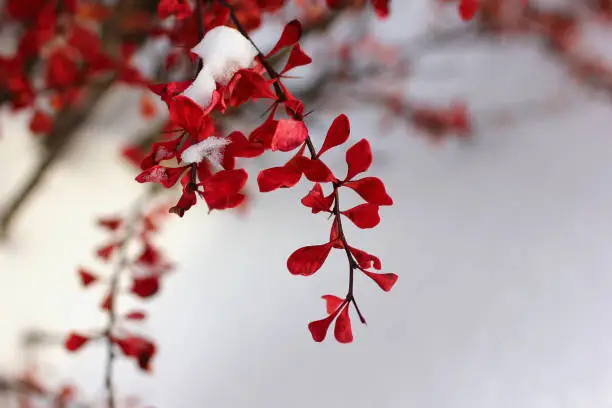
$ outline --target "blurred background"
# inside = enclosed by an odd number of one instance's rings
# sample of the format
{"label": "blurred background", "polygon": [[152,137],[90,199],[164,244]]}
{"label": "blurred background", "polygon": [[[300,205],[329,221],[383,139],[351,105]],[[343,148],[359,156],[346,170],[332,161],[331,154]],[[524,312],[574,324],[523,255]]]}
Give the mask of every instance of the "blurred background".
{"label": "blurred background", "polygon": [[[255,180],[259,170],[284,163],[290,156],[278,152],[247,160],[249,204],[243,211],[212,211],[199,204],[182,217],[168,216],[154,240],[175,266],[156,297],[145,300],[121,298],[118,308],[146,308],[148,320],[136,323],[139,331],[154,338],[158,348],[150,373],[142,373],[131,360],[117,359],[115,380],[119,404],[177,408],[234,407],[604,408],[612,406],[612,250],[612,99],[611,1],[600,0],[530,0],[526,8],[517,0],[483,0],[474,21],[462,22],[455,3],[431,0],[391,1],[389,19],[378,19],[368,3],[357,1],[332,14],[322,2],[293,0],[275,14],[266,15],[251,35],[264,51],[272,47],[286,22],[298,16],[306,28],[302,45],[314,62],[291,73],[300,78],[283,81],[313,112],[306,121],[318,146],[335,116],[346,112],[351,122],[351,140],[369,139],[375,156],[370,173],[383,179],[395,205],[381,208],[381,224],[372,231],[346,226],[351,243],[381,257],[384,271],[399,274],[394,290],[386,294],[365,279],[357,279],[355,291],[369,325],[363,326],[353,316],[354,343],[338,344],[330,334],[324,343],[313,343],[306,323],[326,316],[321,294],[342,294],[346,287],[346,259],[336,252],[312,278],[291,276],[285,267],[288,255],[301,246],[322,243],[330,230],[325,215],[314,216],[299,203],[312,184],[303,180],[294,188],[259,194]],[[31,378],[47,389],[30,403],[48,406],[62,387],[73,386],[81,406],[104,406],[105,346],[95,343],[71,354],[62,345],[67,332],[104,326],[107,317],[100,309],[104,286],[82,289],[75,271],[83,265],[104,276],[113,270],[97,261],[95,252],[109,236],[95,224],[101,216],[125,214],[148,188],[133,181],[139,170],[129,161],[129,149],[158,134],[167,117],[164,104],[145,87],[117,84],[104,90],[86,118],[75,125],[60,109],[50,129],[33,120],[35,112],[54,112],[41,97],[33,108],[15,110],[5,99],[0,118],[0,220],[4,237],[0,250],[0,407],[18,407],[14,394],[32,394]],[[130,63],[146,77],[170,78],[158,63],[172,50],[167,39],[145,39]],[[249,132],[263,121],[264,105],[251,104],[220,120],[222,129]],[[7,14],[0,18],[1,58],[14,54],[21,29]],[[340,174],[344,173],[344,152],[330,152],[327,164]],[[181,191],[174,189],[158,194],[154,202],[176,202]],[[118,2],[105,2],[116,13]]]}

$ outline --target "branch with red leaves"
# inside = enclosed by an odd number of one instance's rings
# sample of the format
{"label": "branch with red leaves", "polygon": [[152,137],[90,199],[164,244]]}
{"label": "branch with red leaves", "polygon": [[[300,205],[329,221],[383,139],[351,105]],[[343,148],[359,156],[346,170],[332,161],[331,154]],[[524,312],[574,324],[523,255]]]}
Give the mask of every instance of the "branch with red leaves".
{"label": "branch with red leaves", "polygon": [[[296,20],[288,22],[274,48],[266,56],[254,44],[232,5],[222,0],[215,3],[227,8],[229,22],[253,47],[258,65],[253,68],[239,69],[225,86],[218,83],[212,94],[212,100],[205,109],[181,93],[192,85],[188,83],[171,83],[151,88],[167,103],[172,123],[182,135],[172,140],[154,144],[149,154],[141,163],[142,172],[135,179],[140,182],[156,182],[169,189],[181,180],[183,193],[172,211],[182,216],[197,203],[197,195],[205,200],[210,211],[238,207],[246,198],[241,192],[248,176],[245,170],[235,168],[237,158],[255,157],[267,150],[289,152],[297,149],[297,153],[283,166],[262,170],[257,179],[260,192],[295,186],[303,175],[315,184],[310,193],[301,202],[315,213],[326,212],[334,216],[329,240],[324,244],[307,246],[297,250],[288,258],[287,267],[293,275],[311,276],[322,266],[332,249],[342,249],[346,255],[349,269],[347,294],[342,298],[326,295],[330,315],[325,319],[309,324],[314,341],[322,341],[331,322],[336,319],[336,340],[346,343],[353,340],[348,309],[352,303],[361,322],[366,322],[357,304],[354,291],[354,271],[360,271],[373,280],[385,291],[391,290],[398,276],[391,273],[375,273],[369,269],[381,270],[381,262],[377,257],[349,245],[343,227],[343,218],[347,218],[360,228],[373,228],[380,222],[379,207],[393,204],[381,180],[375,177],[355,178],[369,169],[372,161],[372,154],[369,143],[364,138],[346,151],[347,175],[341,179],[335,176],[321,158],[325,152],[347,142],[350,132],[349,119],[344,115],[339,115],[329,129],[325,141],[317,153],[306,125],[303,103],[290,94],[281,78],[293,68],[311,63],[311,58],[300,48],[301,24]],[[210,113],[214,110],[224,113],[228,106],[237,107],[249,100],[264,99],[273,101],[269,117],[246,138],[241,132],[233,132],[227,138],[227,145],[217,165],[204,152],[192,160],[192,151],[211,149],[216,140],[215,129]],[[345,210],[340,209],[340,191],[346,188],[353,189],[366,203]],[[286,48],[290,49],[288,60],[281,72],[277,72],[267,60]],[[178,161],[179,167],[170,167],[160,163],[171,159]],[[323,183],[328,185],[333,189],[327,197],[323,193]],[[288,118],[276,119],[282,105]],[[309,157],[304,155],[307,149]]]}
{"label": "branch with red leaves", "polygon": [[104,330],[86,333],[80,332],[71,332],[65,340],[65,348],[73,352],[79,350],[86,344],[93,341],[104,341],[107,348],[107,356],[105,369],[106,407],[115,408],[115,393],[113,379],[113,367],[119,350],[125,357],[134,359],[140,369],[148,372],[151,368],[151,363],[156,351],[156,347],[152,340],[138,334],[128,326],[146,318],[146,312],[139,309],[120,313],[117,302],[120,294],[127,289],[129,293],[141,299],[148,299],[157,294],[160,288],[160,279],[173,268],[152,241],[153,234],[158,231],[160,222],[166,213],[167,206],[155,208],[143,213],[143,207],[148,207],[153,197],[159,190],[152,185],[135,204],[130,216],[105,218],[98,220],[98,225],[111,234],[108,242],[97,249],[96,256],[105,263],[114,262],[113,273],[106,279],[86,268],[78,268],[78,274],[82,285],[87,288],[94,284],[107,283],[108,289],[100,307],[108,314],[108,324]]}
{"label": "branch with red leaves", "polygon": [[[152,3],[141,0],[121,0],[115,6],[115,13],[109,13],[102,18],[91,11],[91,4],[79,4],[75,1],[62,1],[63,7],[56,7],[54,1],[47,4],[12,0],[6,6],[8,15],[19,21],[36,21],[21,38],[17,54],[11,58],[0,58],[0,94],[5,96],[14,110],[32,107],[34,111],[29,128],[35,133],[44,134],[40,141],[44,149],[40,160],[27,180],[0,214],[0,238],[6,238],[11,224],[25,203],[32,195],[48,171],[71,143],[78,129],[84,124],[113,84],[117,82],[142,86],[145,80],[126,62],[130,54],[125,52],[118,58],[124,37],[130,31],[125,28],[124,20],[137,12],[150,9]],[[31,60],[45,59],[44,74],[45,88],[36,91],[33,85],[35,78],[28,78],[27,73],[31,71]],[[54,112],[45,112],[36,107],[37,99],[48,98]],[[83,20],[99,26],[99,32],[84,24]],[[139,40],[142,44],[147,37],[140,36]]]}
{"label": "branch with red leaves", "polygon": [[88,405],[75,401],[74,396],[74,390],[68,386],[62,387],[59,391],[55,392],[50,391],[40,384],[34,378],[26,377],[15,380],[9,380],[4,378],[0,378],[0,394],[6,394],[14,398],[17,402],[19,407],[27,408],[33,406],[33,403],[45,402],[50,406],[56,408],[65,408],[69,407],[76,408],[88,408]]}

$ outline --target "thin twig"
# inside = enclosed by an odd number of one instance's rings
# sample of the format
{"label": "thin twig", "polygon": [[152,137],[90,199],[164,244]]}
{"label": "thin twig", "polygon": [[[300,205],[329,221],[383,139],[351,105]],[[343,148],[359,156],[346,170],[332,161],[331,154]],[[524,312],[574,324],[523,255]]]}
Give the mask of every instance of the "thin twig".
{"label": "thin twig", "polygon": [[132,208],[128,217],[123,239],[119,242],[115,266],[109,286],[108,321],[105,332],[105,336],[107,345],[107,356],[105,368],[105,374],[106,404],[107,408],[115,408],[115,394],[113,378],[113,369],[116,356],[115,344],[113,338],[113,333],[118,316],[117,309],[117,298],[119,291],[122,273],[126,268],[130,261],[128,250],[130,240],[134,237],[137,230],[138,224],[142,216],[142,209],[146,204],[159,189],[154,185],[150,185],[143,195],[136,201]]}

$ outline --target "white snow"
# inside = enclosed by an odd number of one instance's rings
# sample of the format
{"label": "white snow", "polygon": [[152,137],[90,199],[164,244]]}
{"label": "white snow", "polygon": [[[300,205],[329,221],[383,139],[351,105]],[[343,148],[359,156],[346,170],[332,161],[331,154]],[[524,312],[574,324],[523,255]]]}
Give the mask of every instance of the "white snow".
{"label": "white snow", "polygon": [[237,71],[251,66],[256,55],[257,51],[250,41],[237,30],[227,26],[218,26],[207,32],[204,37],[191,51],[203,60],[203,67],[193,82],[182,94],[205,108],[211,104],[213,92],[216,88],[216,83],[227,85]]}
{"label": "white snow", "polygon": [[216,86],[214,79],[205,67],[198,73],[198,74],[193,83],[181,94],[191,99],[204,108],[207,108],[210,104],[212,100],[212,96]]}
{"label": "white snow", "polygon": [[213,168],[217,169],[221,167],[220,161],[221,162],[223,150],[226,145],[230,143],[229,139],[211,136],[206,139],[185,149],[181,155],[181,159],[185,164],[198,163],[202,161],[205,157],[210,162]]}
{"label": "white snow", "polygon": [[257,51],[250,41],[237,30],[227,26],[218,26],[207,32],[204,37],[191,51],[202,59],[205,67],[212,76],[215,81],[223,85],[227,85],[235,73],[240,69],[249,68],[257,54]]}

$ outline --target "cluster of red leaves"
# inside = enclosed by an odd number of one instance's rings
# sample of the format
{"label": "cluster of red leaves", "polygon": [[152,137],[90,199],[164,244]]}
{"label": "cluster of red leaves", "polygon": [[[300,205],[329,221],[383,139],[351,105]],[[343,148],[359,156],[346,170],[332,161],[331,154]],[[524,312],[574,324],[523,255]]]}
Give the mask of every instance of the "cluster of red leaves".
{"label": "cluster of red leaves", "polygon": [[33,369],[27,369],[22,375],[15,380],[14,387],[24,392],[19,394],[16,402],[19,408],[32,408],[37,407],[42,400],[50,402],[49,406],[60,407],[65,407],[74,402],[77,393],[75,388],[70,385],[63,385],[58,388],[46,386],[41,379],[40,373]]}
{"label": "cluster of red leaves", "polygon": [[447,107],[438,107],[426,106],[421,103],[417,103],[404,100],[402,95],[394,94],[384,96],[385,106],[388,114],[382,118],[381,124],[386,127],[392,119],[403,120],[408,124],[424,134],[434,143],[440,143],[448,137],[454,135],[462,139],[470,138],[472,131],[472,125],[468,109],[466,104],[462,102],[453,102]]}
{"label": "cluster of red leaves", "polygon": [[478,10],[479,4],[479,0],[459,0],[458,4],[458,8],[459,14],[462,19],[466,21],[471,20],[476,14]]}
{"label": "cluster of red leaves", "polygon": [[[74,0],[63,0],[60,8],[53,2],[35,0],[31,1],[9,0],[5,6],[6,15],[15,23],[23,27],[14,55],[0,57],[0,104],[8,102],[12,109],[30,108],[33,112],[29,130],[36,134],[46,134],[52,130],[55,113],[62,109],[79,103],[85,85],[104,75],[114,74],[117,82],[131,85],[144,85],[146,80],[128,63],[132,51],[126,43],[121,58],[116,58],[105,52],[100,36],[101,23],[109,17],[108,7],[98,3]],[[36,87],[39,72],[42,72],[42,87]]]}
{"label": "cluster of red leaves", "polygon": [[[117,347],[125,357],[133,359],[142,370],[149,371],[157,348],[150,339],[135,333],[127,323],[141,321],[147,317],[143,310],[131,310],[119,315],[117,309],[117,297],[125,289],[132,295],[142,299],[148,299],[156,295],[160,290],[161,278],[171,270],[171,266],[152,241],[153,234],[159,230],[159,223],[166,212],[157,208],[132,220],[116,217],[98,219],[98,226],[111,234],[109,241],[96,250],[96,257],[106,264],[115,263],[115,270],[109,277],[103,277],[87,268],[80,267],[77,272],[81,285],[86,288],[99,284],[106,284],[108,288],[101,304],[101,309],[110,315],[109,326],[103,330],[88,333],[76,332],[69,333],[64,344],[66,349],[73,352],[79,350],[89,342],[106,339],[110,347]],[[138,245],[135,257],[127,255],[128,245]]]}
{"label": "cluster of red leaves", "polygon": [[608,90],[612,89],[612,69],[603,57],[595,55],[584,48],[583,37],[585,33],[584,24],[594,20],[604,23],[609,24],[612,7],[612,2],[608,0],[589,0],[581,11],[570,7],[566,8],[550,8],[538,7],[535,2],[528,2],[524,0],[479,0],[479,12],[476,21],[482,32],[500,35],[532,34],[542,39],[551,53],[557,57],[567,66],[569,73],[582,83],[589,83]]}
{"label": "cluster of red leaves", "polygon": [[[180,136],[164,141],[155,143],[140,164],[142,172],[135,179],[140,182],[155,182],[169,189],[181,181],[183,194],[171,211],[181,216],[196,204],[198,196],[207,202],[209,210],[232,208],[240,204],[245,197],[240,191],[246,182],[247,174],[243,169],[236,169],[236,159],[260,156],[265,151],[297,152],[282,166],[262,170],[257,177],[260,192],[267,192],[296,185],[303,176],[315,183],[311,191],[301,202],[315,213],[326,212],[334,216],[329,241],[323,244],[304,247],[297,250],[288,258],[287,267],[292,274],[307,276],[314,274],[322,265],[332,249],[341,249],[346,253],[349,265],[349,289],[337,313],[332,313],[330,321],[340,314],[336,327],[344,327],[336,337],[341,342],[352,341],[348,307],[352,302],[361,320],[365,322],[356,304],[353,292],[353,272],[359,270],[376,282],[384,290],[390,290],[398,277],[394,274],[374,273],[370,268],[380,270],[381,262],[377,257],[348,244],[342,226],[342,219],[347,218],[359,228],[373,228],[380,222],[379,207],[393,204],[381,180],[375,177],[356,177],[369,169],[373,156],[369,144],[364,138],[346,151],[347,175],[341,179],[335,176],[320,158],[325,152],[347,142],[350,132],[349,119],[344,115],[339,115],[331,125],[324,143],[317,153],[309,136],[303,103],[292,95],[281,80],[291,69],[311,63],[311,59],[302,49],[299,43],[302,31],[300,21],[294,20],[286,24],[278,41],[266,56],[259,52],[254,68],[238,70],[226,87],[218,84],[209,107],[203,108],[181,94],[191,82],[172,82],[150,87],[167,104],[170,115],[170,125]],[[220,169],[216,171],[206,156],[196,163],[183,163],[182,154],[187,148],[215,136],[215,127],[210,113],[214,111],[222,114],[229,108],[235,108],[251,100],[268,100],[272,103],[269,114],[263,123],[246,136],[240,132],[234,132],[227,136],[230,143],[223,152]],[[239,8],[234,8],[231,3],[223,2],[226,13],[217,15],[216,3],[204,10],[203,21],[208,23],[233,25],[248,39],[248,25],[243,24]],[[365,202],[352,208],[340,210],[339,193],[345,187],[356,192]],[[183,20],[189,19],[187,6],[181,1],[163,2],[162,16],[173,14]],[[285,67],[277,73],[266,60],[288,47],[289,54]],[[314,340],[322,342],[327,328],[318,321],[309,325]],[[376,11],[381,15],[387,15],[389,2],[373,1]],[[330,195],[323,195],[323,183],[332,187]],[[330,2],[330,6],[339,7],[341,2]]]}
{"label": "cluster of red leaves", "polygon": [[[362,7],[365,2],[361,0],[350,0],[325,0],[326,4],[330,9],[334,10],[338,10],[343,9],[349,7]],[[390,12],[390,6],[391,0],[370,0],[369,2],[373,8],[375,12],[379,17],[384,18],[388,16]]]}

